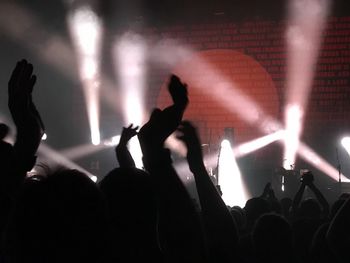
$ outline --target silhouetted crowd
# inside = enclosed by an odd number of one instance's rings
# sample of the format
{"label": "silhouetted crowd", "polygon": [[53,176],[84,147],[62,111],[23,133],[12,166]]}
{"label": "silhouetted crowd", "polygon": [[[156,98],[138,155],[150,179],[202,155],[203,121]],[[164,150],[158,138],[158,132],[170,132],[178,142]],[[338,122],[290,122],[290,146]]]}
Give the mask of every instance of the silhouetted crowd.
{"label": "silhouetted crowd", "polygon": [[[342,194],[331,207],[315,184],[312,173],[306,173],[302,178],[299,189],[293,199],[286,198],[278,201],[270,184],[266,185],[261,196],[248,200],[244,208],[237,206],[230,208],[225,205],[216,186],[212,183],[204,164],[200,139],[195,127],[188,121],[181,120],[188,103],[187,87],[175,74],[169,79],[168,90],[174,103],[164,109],[154,109],[146,124],[139,129],[132,125],[123,128],[120,141],[115,151],[119,166],[107,174],[98,185],[80,171],[64,168],[52,170],[46,168],[45,173],[27,176],[36,163],[36,154],[44,132],[44,125],[32,99],[32,93],[36,80],[31,63],[23,60],[17,63],[8,83],[8,104],[16,130],[16,137],[13,145],[3,141],[8,132],[8,126],[0,123],[0,211],[0,263],[27,262],[45,263],[66,262],[98,263],[121,262],[202,262],[302,262],[350,262],[348,247],[350,243],[350,200],[348,194]],[[187,148],[187,162],[194,177],[199,199],[199,206],[192,200],[173,166],[170,151],[163,146],[165,141],[174,131]],[[127,147],[129,139],[138,136],[143,155],[144,170],[137,169]],[[315,198],[302,200],[306,188],[313,192]]]}

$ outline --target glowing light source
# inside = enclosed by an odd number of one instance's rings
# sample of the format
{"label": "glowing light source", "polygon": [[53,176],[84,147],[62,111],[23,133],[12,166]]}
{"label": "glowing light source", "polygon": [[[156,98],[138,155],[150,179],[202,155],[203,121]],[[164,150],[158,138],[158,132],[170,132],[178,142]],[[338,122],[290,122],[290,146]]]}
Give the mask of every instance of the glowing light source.
{"label": "glowing light source", "polygon": [[[145,41],[142,36],[139,35],[132,32],[128,32],[121,36],[115,43],[113,52],[119,80],[119,84],[121,91],[122,102],[123,106],[124,118],[125,123],[132,123],[136,125],[140,125],[143,124],[145,108],[144,104],[145,94],[146,72],[145,63],[147,51],[147,46]],[[140,147],[137,138],[132,138],[129,145],[130,152],[138,168],[142,168],[142,156]]]}
{"label": "glowing light source", "polygon": [[227,140],[223,140],[221,144],[220,156],[219,159],[218,182],[221,188],[222,193],[222,197],[226,205],[232,206],[236,205],[243,206],[247,200],[246,192],[241,178],[241,174],[238,166],[236,162],[230,142]]}
{"label": "glowing light source", "polygon": [[343,139],[342,137],[341,143],[342,145],[350,156],[350,137],[344,137]]}
{"label": "glowing light source", "polygon": [[295,165],[296,156],[299,145],[299,140],[302,130],[302,122],[304,111],[300,106],[296,105],[288,105],[286,109],[286,127],[284,141],[285,146],[284,153],[284,161],[283,166],[285,169],[289,169]]}
{"label": "glowing light source", "polygon": [[92,181],[96,183],[98,178],[96,176],[92,175],[90,178]]}
{"label": "glowing light source", "polygon": [[288,22],[286,31],[287,51],[287,80],[286,103],[284,116],[286,133],[284,149],[284,159],[283,168],[288,169],[294,165],[299,145],[299,140],[303,129],[304,111],[307,106],[309,95],[311,90],[313,77],[321,43],[322,33],[325,26],[329,8],[329,0],[290,0],[288,8]]}
{"label": "glowing light source", "polygon": [[100,145],[99,119],[99,97],[100,75],[100,57],[102,34],[102,23],[96,14],[87,6],[83,6],[73,11],[69,16],[68,22],[70,26],[70,30],[77,52],[79,67],[79,72],[84,92],[86,103],[91,135],[91,140],[93,145]]}
{"label": "glowing light source", "polygon": [[48,134],[44,133],[41,139],[44,141],[47,139],[47,135]]}

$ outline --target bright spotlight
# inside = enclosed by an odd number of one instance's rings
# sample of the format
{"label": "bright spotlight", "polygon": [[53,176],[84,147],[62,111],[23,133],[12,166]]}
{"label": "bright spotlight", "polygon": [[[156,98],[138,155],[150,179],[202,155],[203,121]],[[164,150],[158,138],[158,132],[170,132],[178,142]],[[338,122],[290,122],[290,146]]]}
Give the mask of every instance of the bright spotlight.
{"label": "bright spotlight", "polygon": [[241,174],[238,166],[229,140],[226,139],[222,141],[221,145],[218,168],[218,184],[220,185],[222,193],[222,197],[227,206],[233,206],[238,205],[243,207],[248,198],[241,178]]}
{"label": "bright spotlight", "polygon": [[136,125],[142,124],[144,117],[144,102],[145,92],[146,72],[145,63],[147,51],[147,47],[144,39],[139,35],[130,32],[123,35],[116,43],[114,49],[114,54],[116,66],[118,70],[117,74],[118,74],[121,91],[122,101],[124,110],[125,120],[128,123],[133,123]]}
{"label": "bright spotlight", "polygon": [[97,181],[97,177],[93,175],[90,177],[91,180],[96,183]]}
{"label": "bright spotlight", "polygon": [[102,24],[99,18],[90,7],[84,6],[74,10],[73,10],[68,19],[70,30],[77,53],[79,66],[79,72],[84,92],[91,134],[91,141],[93,145],[100,145],[99,116],[99,99],[100,77],[100,58],[102,34]]}
{"label": "bright spotlight", "polygon": [[304,111],[300,106],[296,105],[288,105],[286,108],[286,127],[284,139],[285,148],[284,151],[284,160],[283,167],[288,170],[290,167],[294,167],[298,148],[299,146],[299,140],[302,130],[302,123]]}
{"label": "bright spotlight", "polygon": [[135,164],[136,167],[141,169],[142,167],[143,169],[142,155],[143,157],[141,149],[137,136],[134,136],[129,142],[129,147],[130,153],[132,156],[134,160]]}
{"label": "bright spotlight", "polygon": [[47,135],[48,134],[44,133],[41,139],[43,141],[47,140]]}
{"label": "bright spotlight", "polygon": [[[140,125],[143,123],[145,116],[145,93],[146,73],[145,60],[146,62],[147,47],[146,43],[142,36],[131,32],[128,32],[121,36],[116,42],[113,50],[116,67],[118,70],[117,74],[119,79],[119,85],[121,89],[121,101],[123,105],[124,119],[124,123],[132,123],[136,125]],[[133,138],[130,142],[130,152],[135,162],[137,168],[142,168],[142,156],[140,147],[136,138]]]}
{"label": "bright spotlight", "polygon": [[342,137],[341,143],[342,145],[350,156],[350,137],[344,137],[343,139]]}
{"label": "bright spotlight", "polygon": [[284,115],[286,128],[286,133],[284,149],[284,158],[283,168],[288,169],[295,164],[296,157],[299,145],[299,139],[302,133],[303,127],[304,113],[308,100],[311,88],[320,47],[320,43],[322,43],[322,33],[325,27],[329,8],[329,0],[289,0],[289,6],[288,23],[286,28],[287,60],[287,80],[286,103],[285,111]]}
{"label": "bright spotlight", "polygon": [[229,140],[225,139],[221,142],[221,147],[225,149],[225,148],[230,147],[231,144],[230,144]]}

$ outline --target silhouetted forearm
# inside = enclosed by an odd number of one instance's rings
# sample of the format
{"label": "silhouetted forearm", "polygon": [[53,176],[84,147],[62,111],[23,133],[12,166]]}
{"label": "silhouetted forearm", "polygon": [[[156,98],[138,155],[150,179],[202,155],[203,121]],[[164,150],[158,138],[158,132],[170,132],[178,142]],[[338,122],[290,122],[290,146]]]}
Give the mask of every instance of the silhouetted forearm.
{"label": "silhouetted forearm", "polygon": [[154,177],[158,195],[159,213],[159,230],[163,248],[168,259],[172,262],[206,262],[205,248],[203,234],[200,219],[197,213],[189,195],[180,179],[172,166],[169,151],[160,148],[157,154],[154,148],[152,156],[148,155],[144,155],[144,164],[149,173]]}
{"label": "silhouetted forearm", "polygon": [[193,162],[190,166],[195,178],[198,193],[201,205],[203,221],[205,227],[205,231],[208,239],[208,244],[210,248],[211,256],[217,262],[234,262],[237,257],[238,233],[235,223],[227,207],[210,178],[202,161],[198,163],[193,165]]}
{"label": "silhouetted forearm", "polygon": [[296,214],[302,199],[303,195],[303,194],[305,190],[306,185],[302,183],[299,188],[298,191],[295,196],[293,200],[292,207],[292,214],[294,215]]}
{"label": "silhouetted forearm", "polygon": [[118,144],[118,145],[115,150],[116,152],[116,156],[120,167],[122,168],[126,168],[135,167],[135,163],[127,147],[127,145],[122,144]]}
{"label": "silhouetted forearm", "polygon": [[326,199],[320,190],[312,183],[309,186],[310,190],[311,189],[315,196],[318,202],[321,204],[322,208],[322,213],[324,218],[326,218],[328,216],[329,212],[329,205]]}

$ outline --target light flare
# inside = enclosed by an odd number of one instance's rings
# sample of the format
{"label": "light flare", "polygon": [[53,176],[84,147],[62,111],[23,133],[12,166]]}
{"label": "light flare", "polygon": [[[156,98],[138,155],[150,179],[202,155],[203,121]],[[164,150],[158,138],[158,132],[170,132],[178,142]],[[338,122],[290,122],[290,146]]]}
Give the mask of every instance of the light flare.
{"label": "light flare", "polygon": [[247,142],[243,143],[235,147],[234,146],[233,152],[234,150],[234,155],[236,158],[241,157],[258,150],[276,141],[279,141],[283,139],[286,133],[282,130],[270,134]]}
{"label": "light flare", "polygon": [[344,137],[341,141],[342,146],[343,146],[349,155],[350,155],[350,137]]}
{"label": "light flare", "polygon": [[77,54],[79,66],[79,73],[83,88],[86,104],[90,128],[92,144],[96,145],[100,144],[99,117],[99,101],[100,79],[100,62],[102,34],[102,23],[100,19],[89,6],[83,6],[72,11],[68,18],[68,22],[71,34]]}
{"label": "light flare", "polygon": [[[118,77],[119,86],[121,91],[120,93],[125,123],[132,123],[139,126],[144,123],[145,115],[145,92],[146,76],[147,44],[145,40],[141,35],[131,32],[127,32],[118,39],[116,39],[113,51],[116,73]],[[130,152],[135,162],[137,168],[143,168],[141,149],[136,137],[130,140],[129,146]]]}
{"label": "light flare", "polygon": [[221,144],[220,156],[219,159],[218,180],[218,184],[220,185],[222,193],[222,198],[227,206],[232,206],[230,207],[237,205],[243,207],[247,200],[248,200],[244,184],[243,184],[240,171],[238,166],[232,149],[231,144],[228,140],[223,140]]}
{"label": "light flare", "polygon": [[299,139],[301,135],[302,131],[302,121],[304,116],[304,110],[298,105],[288,105],[286,109],[286,127],[284,141],[284,158],[283,167],[288,170],[295,165],[296,157],[300,142]]}
{"label": "light flare", "polygon": [[329,0],[290,0],[288,7],[288,21],[286,31],[287,61],[287,73],[286,102],[284,117],[286,128],[286,138],[284,146],[283,168],[288,169],[294,166],[298,150],[300,137],[303,130],[304,114],[309,98],[311,90],[317,62],[322,41],[322,34],[326,25],[329,8]]}
{"label": "light flare", "polygon": [[75,163],[53,149],[47,145],[42,143],[39,148],[38,151],[42,156],[45,159],[44,163],[50,165],[48,166],[52,167],[56,165],[61,165],[67,168],[74,169],[78,170],[86,174],[89,178],[95,182],[97,181],[97,177],[91,173]]}

